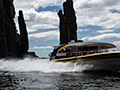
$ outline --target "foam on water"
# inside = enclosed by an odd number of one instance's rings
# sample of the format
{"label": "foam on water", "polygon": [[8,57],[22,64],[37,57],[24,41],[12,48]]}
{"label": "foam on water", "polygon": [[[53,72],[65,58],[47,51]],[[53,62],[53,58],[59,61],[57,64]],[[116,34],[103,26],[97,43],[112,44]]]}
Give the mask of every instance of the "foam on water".
{"label": "foam on water", "polygon": [[26,72],[34,71],[47,72],[70,72],[79,71],[79,72],[86,69],[87,68],[92,66],[88,65],[83,65],[85,66],[81,65],[77,65],[76,63],[65,63],[51,62],[47,59],[36,59],[26,58],[23,60],[14,60],[16,59],[6,60],[4,59],[0,60],[0,70],[3,71],[10,71],[21,72],[25,71]]}

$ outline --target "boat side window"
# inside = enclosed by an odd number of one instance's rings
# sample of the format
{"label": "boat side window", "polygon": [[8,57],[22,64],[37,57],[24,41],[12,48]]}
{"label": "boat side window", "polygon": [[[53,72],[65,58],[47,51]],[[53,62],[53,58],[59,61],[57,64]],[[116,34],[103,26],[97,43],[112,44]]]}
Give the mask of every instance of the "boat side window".
{"label": "boat side window", "polygon": [[100,46],[99,49],[105,49],[105,46]]}
{"label": "boat side window", "polygon": [[67,52],[71,52],[71,50],[67,48],[66,51]]}
{"label": "boat side window", "polygon": [[54,53],[56,49],[55,48],[51,54],[53,54]]}
{"label": "boat side window", "polygon": [[108,50],[106,49],[100,51],[104,52],[108,52]]}
{"label": "boat side window", "polygon": [[98,51],[98,46],[94,46],[90,47],[90,50],[93,51]]}
{"label": "boat side window", "polygon": [[89,47],[84,47],[83,46],[82,51],[86,51],[84,52],[89,51]]}
{"label": "boat side window", "polygon": [[65,53],[66,51],[65,47],[64,49],[63,49],[58,53]]}
{"label": "boat side window", "polygon": [[56,49],[53,50],[53,51],[54,52]]}

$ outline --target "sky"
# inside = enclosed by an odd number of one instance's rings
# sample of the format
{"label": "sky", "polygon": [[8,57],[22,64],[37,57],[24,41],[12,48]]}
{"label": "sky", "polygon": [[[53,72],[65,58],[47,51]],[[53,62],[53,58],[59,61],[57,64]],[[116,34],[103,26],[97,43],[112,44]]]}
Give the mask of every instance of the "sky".
{"label": "sky", "polygon": [[[36,52],[37,55],[41,57],[48,57],[48,55],[53,49],[52,45],[53,46],[59,45],[59,18],[57,14],[57,13],[59,10],[63,10],[63,2],[67,1],[65,0],[14,0],[14,4],[16,13],[15,20],[17,29],[19,29],[17,17],[18,17],[18,12],[19,10],[23,10],[24,17],[27,27],[28,34],[29,40],[29,51],[32,52]],[[77,33],[77,37],[79,40],[83,40],[85,42],[106,42],[111,43],[116,45],[118,47],[114,50],[120,50],[120,0],[73,0],[74,6],[75,11],[77,20],[77,29],[78,27]]]}

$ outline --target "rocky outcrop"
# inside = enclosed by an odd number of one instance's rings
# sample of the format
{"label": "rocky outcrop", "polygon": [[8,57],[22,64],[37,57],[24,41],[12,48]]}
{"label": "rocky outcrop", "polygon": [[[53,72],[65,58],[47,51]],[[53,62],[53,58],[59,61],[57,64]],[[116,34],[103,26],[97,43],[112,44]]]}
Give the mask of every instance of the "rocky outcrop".
{"label": "rocky outcrop", "polygon": [[28,51],[29,47],[28,42],[28,36],[26,26],[23,15],[23,13],[20,9],[19,14],[19,15],[18,19],[20,32],[21,40],[21,53],[24,54]]}
{"label": "rocky outcrop", "polygon": [[58,13],[58,15],[60,19],[60,24],[59,28],[60,34],[60,44],[64,44],[68,43],[68,30],[66,28],[66,21],[64,15],[63,16],[62,11],[61,9]]}
{"label": "rocky outcrop", "polygon": [[67,1],[63,3],[64,14],[63,15],[61,9],[58,13],[58,15],[60,19],[60,27],[59,25],[60,31],[60,44],[66,44],[72,40],[77,41],[77,35],[76,30],[77,32],[77,26],[75,12],[73,6],[73,1],[71,0],[65,0]]}
{"label": "rocky outcrop", "polygon": [[19,14],[18,20],[19,22],[20,34],[17,33],[16,26],[14,21],[15,15],[15,9],[13,4],[13,0],[0,0],[0,58],[9,57],[21,57],[28,53],[29,46],[28,39],[27,31],[26,26],[23,15],[22,11],[20,9]]}

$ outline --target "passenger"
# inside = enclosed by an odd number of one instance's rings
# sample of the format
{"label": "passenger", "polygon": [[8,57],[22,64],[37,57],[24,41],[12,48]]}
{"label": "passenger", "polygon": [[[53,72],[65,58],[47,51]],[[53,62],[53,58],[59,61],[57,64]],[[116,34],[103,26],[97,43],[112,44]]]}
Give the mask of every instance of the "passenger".
{"label": "passenger", "polygon": [[61,53],[65,53],[66,51],[66,49],[62,49],[61,52]]}
{"label": "passenger", "polygon": [[108,50],[104,51],[107,52],[108,52]]}
{"label": "passenger", "polygon": [[66,49],[66,52],[71,52],[70,49]]}
{"label": "passenger", "polygon": [[93,52],[90,52],[90,54],[93,54]]}
{"label": "passenger", "polygon": [[64,53],[62,49],[60,53]]}

